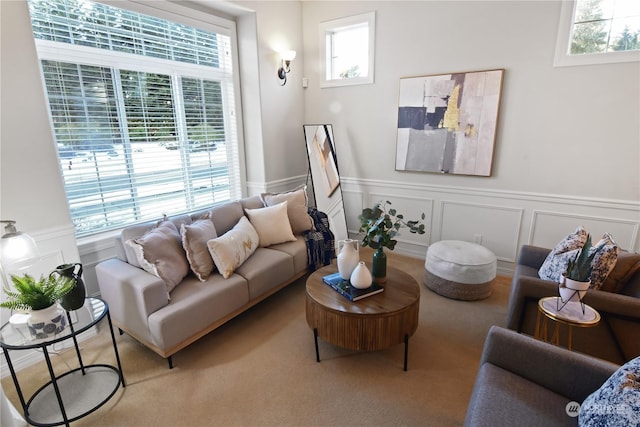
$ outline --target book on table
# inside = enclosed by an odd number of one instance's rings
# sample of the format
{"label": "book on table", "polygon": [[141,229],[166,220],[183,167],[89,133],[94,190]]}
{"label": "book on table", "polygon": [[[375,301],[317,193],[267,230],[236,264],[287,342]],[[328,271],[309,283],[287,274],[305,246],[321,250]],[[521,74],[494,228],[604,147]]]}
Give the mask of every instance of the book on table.
{"label": "book on table", "polygon": [[384,288],[374,282],[369,288],[363,289],[358,289],[352,286],[349,281],[342,278],[339,273],[335,273],[323,277],[323,282],[351,301],[357,301],[364,298],[383,292]]}

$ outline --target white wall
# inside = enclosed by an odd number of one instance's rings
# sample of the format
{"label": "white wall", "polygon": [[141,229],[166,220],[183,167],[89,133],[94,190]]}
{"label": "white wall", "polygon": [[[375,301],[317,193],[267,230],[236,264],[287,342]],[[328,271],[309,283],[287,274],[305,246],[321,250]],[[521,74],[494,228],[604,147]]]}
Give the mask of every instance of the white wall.
{"label": "white wall", "polygon": [[[303,2],[305,73],[310,82],[305,94],[305,121],[332,123],[343,182],[350,232],[357,231],[357,216],[362,207],[387,198],[410,217],[426,211],[429,234],[421,236],[408,235],[398,249],[416,255],[423,254],[429,242],[447,238],[478,240],[498,254],[502,270],[508,273],[522,243],[552,245],[580,223],[595,235],[610,230],[623,248],[639,249],[640,203],[640,66],[635,63],[553,68],[553,58],[561,2],[518,1],[326,2]],[[491,178],[394,171],[399,79],[405,77],[491,69],[506,69]],[[375,84],[368,85],[320,89],[319,22],[371,11],[376,11]]]}

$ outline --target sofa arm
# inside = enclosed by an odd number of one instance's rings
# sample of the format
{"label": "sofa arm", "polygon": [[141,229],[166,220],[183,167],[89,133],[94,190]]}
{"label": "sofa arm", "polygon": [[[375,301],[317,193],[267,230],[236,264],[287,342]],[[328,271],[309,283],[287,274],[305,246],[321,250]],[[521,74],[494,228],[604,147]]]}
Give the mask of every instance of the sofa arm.
{"label": "sofa arm", "polygon": [[147,320],[150,314],[165,306],[170,302],[166,286],[161,279],[137,267],[131,265],[121,260],[115,258],[98,263],[95,269],[98,283],[102,298],[108,303],[111,316],[117,325],[138,338],[153,341],[150,336]]}
{"label": "sofa arm", "polygon": [[507,328],[518,332],[522,332],[522,326],[524,319],[525,304],[529,299],[538,300],[544,297],[558,295],[558,284],[554,282],[548,281],[533,277],[516,275],[512,282],[507,312],[506,325]]}
{"label": "sofa arm", "polygon": [[551,251],[550,249],[529,245],[523,245],[521,248],[517,263],[518,264],[527,266],[539,270],[548,255]]}
{"label": "sofa arm", "polygon": [[570,351],[497,326],[492,326],[486,339],[480,364],[490,363],[517,375],[579,403],[596,390],[618,369],[618,365],[587,355]]}

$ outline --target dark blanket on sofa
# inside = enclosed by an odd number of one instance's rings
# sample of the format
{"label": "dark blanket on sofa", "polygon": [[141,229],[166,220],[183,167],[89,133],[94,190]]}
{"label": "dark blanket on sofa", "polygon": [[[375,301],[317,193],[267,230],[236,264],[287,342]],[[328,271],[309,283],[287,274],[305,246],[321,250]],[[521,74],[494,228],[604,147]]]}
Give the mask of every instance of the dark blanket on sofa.
{"label": "dark blanket on sofa", "polygon": [[308,212],[313,220],[315,230],[305,231],[304,236],[306,241],[309,265],[309,271],[314,271],[320,267],[325,265],[329,265],[335,256],[335,240],[333,232],[329,229],[329,223],[327,215],[323,212],[319,211],[315,208],[309,207]]}

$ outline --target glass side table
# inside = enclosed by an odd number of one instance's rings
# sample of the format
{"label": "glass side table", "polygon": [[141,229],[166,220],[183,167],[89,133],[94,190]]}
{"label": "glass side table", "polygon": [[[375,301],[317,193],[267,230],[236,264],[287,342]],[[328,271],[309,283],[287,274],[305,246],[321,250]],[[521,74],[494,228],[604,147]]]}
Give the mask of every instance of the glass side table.
{"label": "glass side table", "polygon": [[[120,386],[126,387],[107,303],[101,298],[86,298],[84,307],[88,308],[91,315],[89,319],[79,319],[74,325],[69,312],[66,313],[69,327],[51,339],[41,340],[32,339],[29,334],[9,323],[4,324],[0,330],[0,345],[4,351],[8,366],[27,422],[36,426],[53,426],[69,424],[95,411],[109,400],[116,392]],[[26,402],[10,357],[10,351],[36,349],[43,353],[51,380],[40,388]],[[94,326],[107,317],[117,365],[99,364],[84,365],[76,337]],[[80,367],[55,376],[48,350],[49,346],[72,338]]]}

